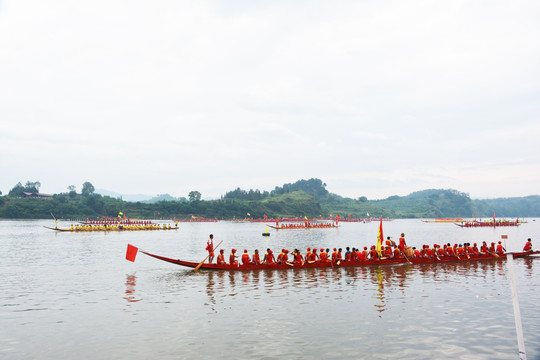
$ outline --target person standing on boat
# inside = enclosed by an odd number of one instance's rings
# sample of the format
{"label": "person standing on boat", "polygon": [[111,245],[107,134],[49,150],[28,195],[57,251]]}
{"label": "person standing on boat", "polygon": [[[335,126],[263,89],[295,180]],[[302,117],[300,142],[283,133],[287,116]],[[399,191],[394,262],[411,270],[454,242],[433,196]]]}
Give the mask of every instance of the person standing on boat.
{"label": "person standing on boat", "polygon": [[214,249],[213,238],[213,234],[210,234],[207,243],[206,249],[208,252],[208,262],[211,264],[214,258]]}
{"label": "person standing on boat", "polygon": [[404,252],[406,246],[405,235],[404,233],[401,233],[399,240],[398,248],[403,252]]}
{"label": "person standing on boat", "polygon": [[531,252],[533,251],[532,246],[532,242],[531,238],[528,238],[528,239],[523,249],[524,252]]}

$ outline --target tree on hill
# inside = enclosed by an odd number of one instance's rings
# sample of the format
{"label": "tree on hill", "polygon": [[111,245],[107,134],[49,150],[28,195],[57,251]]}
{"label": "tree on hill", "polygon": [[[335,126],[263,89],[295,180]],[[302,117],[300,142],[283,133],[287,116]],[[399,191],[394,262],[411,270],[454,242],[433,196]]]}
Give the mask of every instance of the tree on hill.
{"label": "tree on hill", "polygon": [[192,191],[188,193],[188,198],[190,202],[200,201],[201,199],[201,193],[198,191]]}
{"label": "tree on hill", "polygon": [[20,182],[16,184],[14,188],[12,188],[8,194],[8,196],[15,197],[19,197],[23,195],[23,193],[39,193],[39,189],[41,185],[39,181],[34,182],[28,181],[27,181],[24,187]]}
{"label": "tree on hill", "polygon": [[94,186],[89,182],[87,181],[88,182],[84,182],[82,186],[82,190],[81,192],[83,196],[88,196],[93,194],[95,190]]}
{"label": "tree on hill", "polygon": [[313,178],[308,180],[300,180],[292,184],[284,184],[283,187],[277,187],[272,191],[272,195],[277,195],[289,193],[295,191],[303,191],[309,194],[311,194],[317,199],[325,198],[330,194],[326,189],[326,183],[324,183],[319,179]]}

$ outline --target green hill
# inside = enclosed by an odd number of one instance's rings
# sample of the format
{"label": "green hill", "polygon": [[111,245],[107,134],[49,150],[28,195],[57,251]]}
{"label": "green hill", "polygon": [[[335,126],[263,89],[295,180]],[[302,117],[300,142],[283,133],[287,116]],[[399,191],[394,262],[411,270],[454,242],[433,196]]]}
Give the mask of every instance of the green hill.
{"label": "green hill", "polygon": [[277,217],[334,217],[339,214],[341,218],[387,217],[392,218],[478,217],[491,217],[494,211],[498,216],[511,217],[531,217],[540,216],[540,196],[536,195],[524,197],[481,200],[471,200],[468,194],[451,189],[432,189],[415,192],[405,196],[393,196],[380,200],[369,200],[363,196],[357,199],[346,198],[327,192],[325,183],[318,179],[308,179],[278,186],[272,191],[248,190],[236,189],[227,193],[218,200],[200,200],[200,193],[196,191],[191,192],[189,201],[184,198],[175,199],[166,194],[156,198],[157,202],[131,202],[94,193],[93,184],[85,183],[80,194],[73,190],[68,193],[55,194],[51,197],[44,198],[26,197],[25,193],[33,193],[39,191],[39,182],[29,183],[24,187],[19,183],[7,196],[0,196],[0,218],[50,218],[52,213],[59,218],[98,218],[104,216],[116,217],[121,211],[131,217],[156,218],[188,218],[195,216],[220,219]]}

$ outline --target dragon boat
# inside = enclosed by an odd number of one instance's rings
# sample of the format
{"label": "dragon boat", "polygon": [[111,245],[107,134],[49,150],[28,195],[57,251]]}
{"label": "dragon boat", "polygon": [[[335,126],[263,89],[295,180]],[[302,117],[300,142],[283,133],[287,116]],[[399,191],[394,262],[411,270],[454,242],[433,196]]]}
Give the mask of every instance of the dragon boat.
{"label": "dragon boat", "polygon": [[176,230],[179,228],[176,226],[172,227],[155,225],[151,226],[119,226],[82,226],[70,228],[63,228],[43,226],[48,229],[53,230],[60,232],[103,232],[126,231],[155,231],[159,230],[163,231],[170,230]]}
{"label": "dragon boat", "polygon": [[[174,264],[190,268],[212,270],[227,270],[232,271],[255,270],[279,270],[297,268],[350,267],[355,267],[385,265],[410,264],[430,264],[455,262],[490,261],[504,260],[507,257],[494,254],[470,255],[468,256],[450,256],[427,258],[410,258],[372,260],[350,261],[348,262],[342,261],[338,263],[316,261],[312,262],[295,263],[289,262],[282,264],[262,264],[258,265],[252,264],[245,265],[241,264],[236,265],[226,264],[206,263],[187,261],[165,257],[144,251],[132,245],[128,244],[126,255],[126,259],[133,262],[138,251],[151,257]],[[540,251],[534,251],[530,252],[520,252],[510,253],[515,258],[521,258],[536,255],[540,255]]]}
{"label": "dragon boat", "polygon": [[498,227],[517,226],[521,225],[521,223],[518,219],[517,221],[495,221],[497,222],[490,221],[484,222],[474,221],[459,223],[454,223],[455,225],[466,228],[473,227]]}
{"label": "dragon boat", "polygon": [[273,229],[280,230],[284,230],[305,229],[320,229],[333,228],[337,228],[340,226],[338,225],[324,223],[326,224],[295,224],[287,225],[275,226],[267,224],[265,225]]}

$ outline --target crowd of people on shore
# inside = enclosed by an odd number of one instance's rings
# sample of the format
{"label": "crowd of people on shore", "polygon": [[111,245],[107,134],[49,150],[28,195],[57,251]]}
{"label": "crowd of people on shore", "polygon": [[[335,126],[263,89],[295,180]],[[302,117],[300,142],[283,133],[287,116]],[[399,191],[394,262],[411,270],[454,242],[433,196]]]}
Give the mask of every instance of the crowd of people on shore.
{"label": "crowd of people on shore", "polygon": [[[339,264],[343,262],[376,261],[390,259],[433,258],[449,257],[466,258],[479,255],[491,255],[497,257],[505,254],[506,250],[501,242],[488,244],[484,240],[479,248],[477,243],[472,244],[468,243],[452,245],[448,243],[443,245],[435,244],[433,246],[423,245],[421,249],[406,246],[405,235],[403,232],[397,245],[389,236],[378,250],[377,245],[372,245],[370,249],[366,246],[362,249],[352,247],[346,247],[344,252],[342,248],[333,248],[332,252],[327,248],[308,248],[304,254],[298,249],[291,251],[284,249],[276,256],[270,248],[266,249],[266,253],[262,257],[257,248],[251,256],[246,248],[241,255],[237,255],[237,249],[232,248],[227,260],[224,249],[220,250],[216,258],[217,264],[246,265],[297,264],[328,263]],[[210,234],[206,249],[209,253],[208,260],[211,264],[214,256],[213,234]],[[529,237],[524,247],[523,252],[532,252],[532,241]]]}

